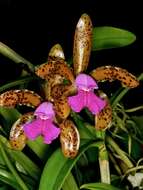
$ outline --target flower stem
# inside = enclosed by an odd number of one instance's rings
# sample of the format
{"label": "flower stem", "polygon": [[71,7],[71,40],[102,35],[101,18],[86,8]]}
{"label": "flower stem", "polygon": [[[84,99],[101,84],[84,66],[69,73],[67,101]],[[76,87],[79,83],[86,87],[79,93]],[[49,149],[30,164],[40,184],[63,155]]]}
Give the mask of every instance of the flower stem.
{"label": "flower stem", "polygon": [[99,164],[100,168],[101,182],[104,183],[110,184],[110,172],[109,165],[108,154],[104,143],[103,146],[99,148]]}
{"label": "flower stem", "polygon": [[1,42],[0,43],[0,53],[7,57],[16,63],[19,64],[23,63],[24,64],[28,67],[29,71],[34,72],[34,65],[30,62],[21,56],[9,47]]}
{"label": "flower stem", "polygon": [[129,112],[128,113],[137,111],[142,109],[143,111],[143,105],[141,106],[140,106],[132,108],[125,110],[125,112]]}
{"label": "flower stem", "polygon": [[109,157],[113,164],[118,174],[121,176],[122,174],[121,170],[116,161],[111,153],[109,153]]}
{"label": "flower stem", "polygon": [[27,83],[31,81],[36,79],[36,77],[27,76],[29,77],[25,77],[21,79],[14,81],[8,83],[0,87],[0,92],[1,92],[10,88],[16,86]]}
{"label": "flower stem", "polygon": [[3,144],[0,140],[0,146],[1,154],[7,166],[12,173],[19,184],[22,190],[28,190],[28,188],[24,182],[21,178],[16,170],[9,159],[8,156],[3,147]]}
{"label": "flower stem", "polygon": [[114,150],[120,157],[121,160],[126,164],[128,168],[132,168],[135,166],[133,164],[126,155],[123,150],[120,149],[120,148],[112,138],[108,136],[106,136],[106,140],[109,146],[111,146]]}
{"label": "flower stem", "polygon": [[127,89],[122,90],[114,100],[112,103],[112,105],[114,108],[117,104],[124,96],[129,90],[129,88],[125,88]]}

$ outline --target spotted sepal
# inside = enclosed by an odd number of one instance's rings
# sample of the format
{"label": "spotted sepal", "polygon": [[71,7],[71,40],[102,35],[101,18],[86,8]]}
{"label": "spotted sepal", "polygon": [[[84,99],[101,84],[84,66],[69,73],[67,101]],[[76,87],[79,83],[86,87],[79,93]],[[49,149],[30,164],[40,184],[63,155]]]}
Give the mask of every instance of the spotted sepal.
{"label": "spotted sepal", "polygon": [[96,115],[95,116],[95,128],[98,130],[105,130],[111,126],[112,120],[112,108],[109,102],[108,98],[106,94],[100,91],[99,90],[99,95],[102,99],[106,101],[106,105],[101,112],[100,112]]}
{"label": "spotted sepal", "polygon": [[70,95],[71,95],[75,94],[77,90],[75,86],[73,85],[66,85],[58,84],[60,85],[55,85],[51,90],[51,95],[54,106],[54,108],[56,112],[56,114],[60,117],[58,118],[65,119],[69,116],[71,110],[69,104],[68,105],[68,101],[67,97]]}
{"label": "spotted sepal", "polygon": [[55,112],[56,112],[56,114],[59,118],[63,120],[67,118],[69,115],[71,110],[69,105],[68,102],[67,97],[63,96],[59,97],[58,99],[54,99],[53,103]]}
{"label": "spotted sepal", "polygon": [[63,50],[60,44],[57,44],[53,46],[50,51],[48,56],[48,60],[49,62],[52,58],[52,60],[60,59],[65,60],[65,58]]}
{"label": "spotted sepal", "polygon": [[24,105],[32,107],[36,107],[40,104],[42,100],[40,96],[34,92],[29,90],[9,90],[11,91],[7,91],[0,95],[0,106],[7,107],[15,107],[17,105]]}
{"label": "spotted sepal", "polygon": [[24,132],[23,127],[24,124],[33,120],[34,118],[34,116],[32,112],[25,114],[20,117],[13,125],[11,129],[9,138],[10,144],[12,148],[12,149],[17,150],[21,150],[25,147],[27,139],[27,138]]}
{"label": "spotted sepal", "polygon": [[63,153],[65,157],[72,158],[74,158],[78,153],[80,142],[80,138],[79,133],[76,127],[72,121],[70,120],[65,120],[64,122],[60,124],[61,131],[60,135],[60,139],[62,150]]}
{"label": "spotted sepal", "polygon": [[53,87],[59,85],[63,83],[63,78],[59,76],[55,76],[55,78],[50,78],[48,82],[46,81],[44,82],[43,87],[44,92],[45,96],[45,99],[48,101],[53,101],[52,95]]}
{"label": "spotted sepal", "polygon": [[83,14],[79,20],[76,27],[74,38],[73,53],[73,57],[74,71],[75,75],[77,75],[82,72],[86,70],[88,65],[91,51],[92,39],[92,28],[93,30],[92,23],[90,18],[87,14]]}
{"label": "spotted sepal", "polygon": [[127,71],[128,70],[119,67],[109,66],[101,66],[103,67],[98,67],[98,68],[94,70],[90,73],[93,78],[97,81],[102,81],[100,82],[104,81],[109,80],[110,82],[115,80],[119,80],[121,82],[122,86],[130,88],[134,88],[138,86],[139,84],[139,82],[135,76]]}
{"label": "spotted sepal", "polygon": [[35,71],[36,75],[37,75],[43,79],[48,80],[46,81],[50,81],[51,78],[55,79],[56,76],[57,78],[57,76],[68,80],[72,83],[74,82],[74,78],[73,74],[71,70],[68,66],[64,60],[55,60],[57,61],[52,60],[47,63],[45,63],[41,65],[37,68],[36,69]]}
{"label": "spotted sepal", "polygon": [[77,87],[73,84],[74,85],[70,85],[58,84],[59,85],[55,85],[52,89],[51,91],[51,95],[53,99],[57,99],[62,96],[67,96],[65,97],[73,95],[77,93]]}

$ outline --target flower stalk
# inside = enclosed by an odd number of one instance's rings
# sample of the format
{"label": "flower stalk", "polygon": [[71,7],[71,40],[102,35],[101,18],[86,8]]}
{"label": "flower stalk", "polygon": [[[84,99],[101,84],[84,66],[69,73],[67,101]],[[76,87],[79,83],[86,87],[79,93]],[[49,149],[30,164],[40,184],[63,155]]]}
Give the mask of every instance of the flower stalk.
{"label": "flower stalk", "polygon": [[104,143],[100,148],[99,146],[99,164],[100,168],[101,182],[104,183],[110,184],[110,170],[109,165],[108,154]]}
{"label": "flower stalk", "polygon": [[129,169],[134,167],[133,163],[132,163],[128,157],[126,155],[124,151],[120,149],[120,148],[111,137],[107,136],[106,137],[106,142],[109,144],[107,145],[112,147],[110,148],[113,148],[116,153],[120,156],[120,158],[126,165]]}

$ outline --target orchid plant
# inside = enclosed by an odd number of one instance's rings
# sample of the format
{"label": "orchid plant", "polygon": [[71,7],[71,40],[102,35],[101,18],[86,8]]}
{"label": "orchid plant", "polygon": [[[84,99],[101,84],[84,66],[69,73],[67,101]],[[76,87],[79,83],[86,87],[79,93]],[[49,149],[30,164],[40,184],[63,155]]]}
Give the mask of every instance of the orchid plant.
{"label": "orchid plant", "polygon": [[[130,32],[114,29],[109,27],[99,30],[93,28],[91,18],[86,14],[82,14],[77,24],[74,37],[73,52],[73,63],[69,66],[65,60],[65,56],[61,45],[57,44],[52,47],[49,53],[47,62],[38,66],[35,66],[5,45],[1,43],[0,50],[2,54],[7,56],[17,63],[22,63],[28,67],[24,67],[26,77],[31,80],[36,79],[40,85],[41,90],[37,93],[31,90],[22,88],[14,90],[12,89],[6,91],[7,88],[20,84],[21,86],[21,79],[15,84],[14,82],[7,86],[1,87],[2,91],[5,90],[0,96],[1,115],[5,118],[5,112],[10,117],[11,113],[15,113],[18,115],[10,129],[9,136],[9,140],[7,140],[3,126],[1,131],[0,142],[2,158],[2,165],[7,167],[9,171],[6,177],[0,177],[0,180],[11,186],[15,189],[32,190],[36,189],[36,184],[34,180],[40,179],[39,186],[39,190],[44,190],[48,188],[48,190],[67,190],[78,190],[80,186],[85,189],[117,189],[111,185],[112,181],[109,160],[112,162],[118,175],[122,178],[127,173],[129,174],[135,170],[134,164],[130,158],[119,146],[114,140],[115,137],[119,137],[122,130],[128,134],[128,129],[125,128],[126,122],[134,123],[127,114],[122,104],[119,104],[119,102],[127,91],[131,88],[139,87],[139,80],[143,79],[142,73],[138,79],[132,74],[126,70],[122,68],[110,65],[99,67],[87,73],[87,68],[90,63],[90,55],[92,49],[100,49],[102,43],[98,43],[98,36],[108,33],[112,29],[113,34],[115,33],[119,34],[123,32],[127,35],[133,36]],[[82,182],[87,183],[87,181],[81,180],[78,175],[80,171],[77,164],[81,165],[82,161],[85,166],[88,161],[88,155],[94,153],[98,157],[100,172],[100,183],[84,184]],[[100,87],[100,83],[106,81],[111,82],[115,80],[119,80],[125,89],[111,97],[107,96]],[[40,170],[34,161],[29,158],[24,152],[27,146],[41,159],[44,164],[44,171]],[[46,157],[45,153],[50,152],[50,148],[58,137],[60,137],[61,148],[54,151]],[[32,111],[22,114],[18,113],[19,106],[24,105],[32,108]],[[107,43],[105,47],[110,43],[103,40],[103,44]],[[89,147],[95,149],[94,151],[90,151]],[[27,177],[29,174],[31,178],[31,182]],[[124,45],[132,43],[127,41]],[[20,160],[25,159],[25,164]],[[87,120],[83,119],[86,114]],[[120,161],[120,166],[116,163]],[[33,168],[30,172],[31,164]],[[27,179],[27,184],[23,182]],[[95,46],[92,45],[95,40]],[[10,154],[10,160],[7,158]],[[47,157],[47,163],[44,161]],[[5,178],[9,181],[5,182]],[[111,44],[114,44],[111,39]],[[73,173],[71,170],[73,167]],[[70,188],[68,185],[70,182]]]}

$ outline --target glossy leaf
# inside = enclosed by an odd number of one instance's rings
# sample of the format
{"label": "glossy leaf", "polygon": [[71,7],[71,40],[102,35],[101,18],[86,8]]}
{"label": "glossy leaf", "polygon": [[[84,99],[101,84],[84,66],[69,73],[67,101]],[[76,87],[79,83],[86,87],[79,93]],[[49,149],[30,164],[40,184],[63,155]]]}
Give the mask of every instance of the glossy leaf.
{"label": "glossy leaf", "polygon": [[27,185],[23,180],[14,166],[11,159],[10,159],[8,154],[7,153],[5,145],[1,139],[0,140],[0,153],[3,158],[3,160],[4,160],[7,167],[11,172],[15,178],[17,182],[21,188],[21,189],[26,190],[28,190],[28,186]]}
{"label": "glossy leaf", "polygon": [[44,144],[43,141],[43,140],[41,136],[39,137],[35,140],[34,141],[30,140],[27,141],[27,144],[30,149],[43,161],[46,159],[51,152],[50,147],[48,144]]}
{"label": "glossy leaf", "polygon": [[4,137],[0,135],[0,140],[3,144],[4,148],[5,149],[7,154],[8,154],[8,156],[10,159],[11,160],[16,162],[25,170],[27,174],[30,174],[28,175],[32,177],[32,178],[37,180],[39,175],[40,175],[41,172],[37,165],[27,156],[22,152],[21,151],[17,151],[10,149],[10,145],[7,139]]}
{"label": "glossy leaf", "polygon": [[37,165],[31,160],[30,159],[30,158],[26,156],[23,152],[19,151],[12,150],[8,152],[11,153],[11,157],[16,161],[23,167],[27,174],[30,174],[28,175],[37,180],[38,180],[38,176],[39,177],[41,172]]}
{"label": "glossy leaf", "polygon": [[17,182],[14,176],[9,172],[4,169],[0,169],[0,181],[4,182],[4,183],[9,185],[15,189],[20,190],[21,190],[21,188]]}
{"label": "glossy leaf", "polygon": [[4,91],[13,87],[26,84],[34,80],[36,80],[36,77],[30,76],[26,76],[28,77],[23,77],[17,80],[9,82],[10,83],[4,84],[4,85],[0,87],[0,92]]}
{"label": "glossy leaf", "polygon": [[[89,148],[95,145],[96,147],[96,143],[91,143],[93,142],[89,141],[85,143],[81,146],[78,156],[74,159],[69,159],[64,157],[61,151],[61,149],[57,149],[48,160],[43,171],[40,182],[39,190],[47,190],[48,187],[48,190],[60,190],[66,178],[69,174],[71,170],[75,164],[84,152]],[[97,145],[98,147],[98,142]]]}
{"label": "glossy leaf", "polygon": [[80,189],[96,190],[110,190],[108,189],[113,190],[122,190],[111,185],[104,183],[88,183],[90,184],[85,184],[80,187]]}
{"label": "glossy leaf", "polygon": [[79,190],[78,186],[77,185],[73,175],[72,174],[71,172],[67,177],[62,187],[63,190]]}
{"label": "glossy leaf", "polygon": [[27,67],[28,65],[29,70],[33,72],[34,70],[34,65],[24,58],[17,53],[9,47],[8,46],[1,42],[0,43],[0,53],[5,56],[7,57],[16,63],[19,64],[24,63]]}
{"label": "glossy leaf", "polygon": [[137,127],[138,131],[138,132],[141,138],[143,135],[143,124],[142,126],[143,122],[143,116],[133,116],[132,118],[134,122],[135,127]]}
{"label": "glossy leaf", "polygon": [[[10,188],[10,186],[17,190],[22,190],[18,183],[17,182],[15,178],[11,172],[7,171],[7,168],[0,168],[0,185],[1,185],[2,183],[6,188],[7,186],[7,190],[11,189]],[[33,190],[34,184],[35,186],[35,181],[33,179],[26,175],[22,173],[20,174],[24,180],[28,185],[29,190]],[[2,187],[0,186],[0,188],[0,190],[1,190]]]}
{"label": "glossy leaf", "polygon": [[12,125],[20,116],[21,115],[16,109],[12,108],[11,109],[9,108],[0,107],[0,116],[1,114],[4,119],[3,124],[4,130],[10,130],[10,129]]}
{"label": "glossy leaf", "polygon": [[122,47],[128,45],[132,43],[136,40],[136,36],[132,33],[126,30],[121,29],[113,27],[106,26],[104,27],[95,27],[93,30],[93,36],[92,49],[93,51],[105,49],[115,48]]}
{"label": "glossy leaf", "polygon": [[94,140],[96,136],[95,133],[95,128],[91,126],[90,127],[87,123],[86,125],[84,121],[77,113],[73,112],[72,111],[71,117],[72,115],[73,120],[75,123],[77,127],[80,134],[80,138],[85,139],[87,139]]}

